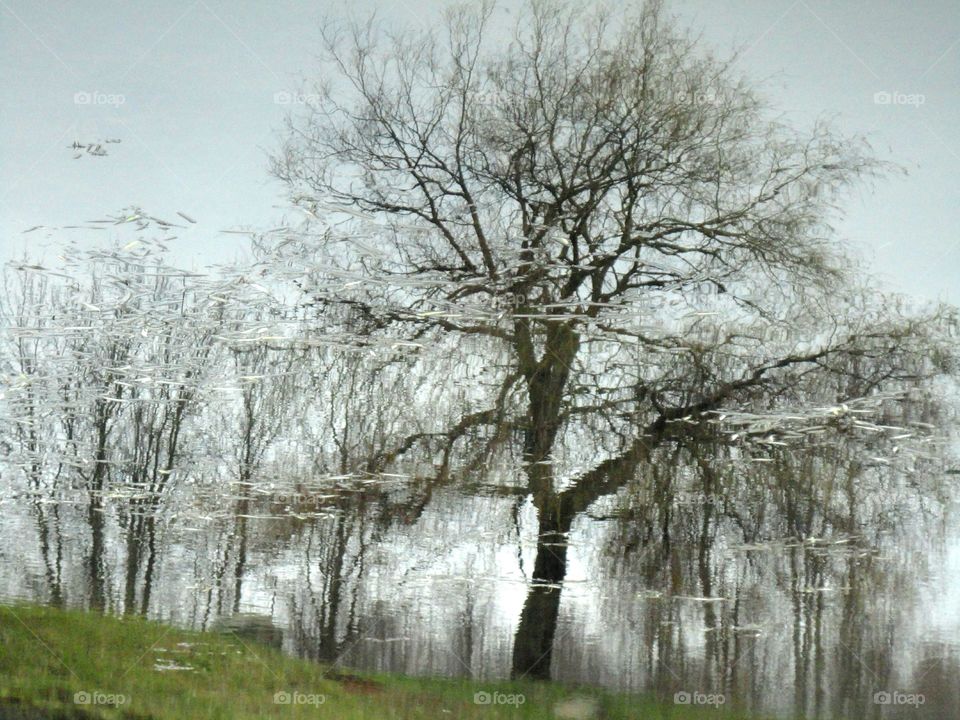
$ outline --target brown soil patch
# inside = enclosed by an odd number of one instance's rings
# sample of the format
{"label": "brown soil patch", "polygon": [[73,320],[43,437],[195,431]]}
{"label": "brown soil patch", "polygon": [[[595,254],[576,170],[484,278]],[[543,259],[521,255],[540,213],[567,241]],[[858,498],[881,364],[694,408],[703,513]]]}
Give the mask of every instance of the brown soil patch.
{"label": "brown soil patch", "polygon": [[383,689],[380,683],[352,674],[339,672],[326,673],[326,678],[339,682],[345,690],[354,694],[371,695],[381,693]]}

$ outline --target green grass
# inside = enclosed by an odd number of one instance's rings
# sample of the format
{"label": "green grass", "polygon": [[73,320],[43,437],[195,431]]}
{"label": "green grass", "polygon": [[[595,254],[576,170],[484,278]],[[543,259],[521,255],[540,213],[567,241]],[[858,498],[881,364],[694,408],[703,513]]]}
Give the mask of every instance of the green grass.
{"label": "green grass", "polygon": [[[19,605],[0,607],[0,718],[128,718],[153,719],[335,718],[339,720],[408,718],[525,719],[555,718],[557,705],[573,697],[592,697],[602,708],[601,716],[606,719],[730,720],[746,717],[726,708],[699,708],[660,702],[647,697],[618,695],[542,682],[492,682],[406,677],[355,673],[285,656],[275,650],[220,634],[188,632],[135,617],[119,617],[41,607]],[[474,694],[482,691],[524,696],[524,704],[475,704]],[[316,704],[275,704],[275,693],[299,693],[298,700],[314,700]],[[99,703],[75,703],[76,693],[98,694]],[[192,670],[157,670],[157,663],[191,666]],[[104,704],[122,695],[123,704]]]}

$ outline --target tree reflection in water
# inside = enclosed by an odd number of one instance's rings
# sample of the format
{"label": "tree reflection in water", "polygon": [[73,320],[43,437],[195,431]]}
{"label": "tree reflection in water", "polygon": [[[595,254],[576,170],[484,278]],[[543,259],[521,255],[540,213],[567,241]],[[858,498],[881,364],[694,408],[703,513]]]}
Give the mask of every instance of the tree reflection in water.
{"label": "tree reflection in water", "polygon": [[[339,481],[322,490],[278,497],[247,490],[241,497],[214,486],[174,499],[155,519],[159,532],[133,555],[150,558],[154,571],[137,567],[134,596],[150,615],[197,627],[217,627],[217,619],[237,612],[265,614],[283,627],[286,649],[304,656],[380,670],[479,677],[532,676],[671,695],[679,690],[721,693],[744,706],[816,716],[868,716],[877,692],[898,690],[925,694],[925,717],[957,705],[957,624],[940,625],[936,638],[927,632],[936,599],[952,587],[938,570],[947,548],[958,544],[939,461],[907,453],[879,462],[882,440],[843,436],[807,448],[646,440],[555,492],[547,463],[527,468],[544,492],[529,496],[523,482],[497,484],[495,475],[468,485],[451,476],[415,480]],[[42,503],[26,496],[9,505],[3,527],[5,546],[23,549],[1,565],[8,596],[83,605],[98,586],[108,608],[122,610],[131,596],[129,560],[120,553],[107,555],[97,577],[75,559],[91,552],[94,534],[84,503]],[[103,531],[108,542],[124,535],[123,500],[105,500]]]}

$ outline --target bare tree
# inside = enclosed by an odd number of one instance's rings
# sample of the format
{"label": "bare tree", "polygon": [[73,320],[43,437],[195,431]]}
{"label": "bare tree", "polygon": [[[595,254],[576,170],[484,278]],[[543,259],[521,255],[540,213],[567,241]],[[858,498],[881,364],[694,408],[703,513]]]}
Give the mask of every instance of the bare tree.
{"label": "bare tree", "polygon": [[[656,0],[628,13],[594,12],[534,0],[505,33],[492,3],[449,9],[441,33],[405,34],[382,30],[375,22],[324,25],[329,74],[317,88],[318,101],[289,122],[287,141],[272,167],[309,220],[299,233],[284,232],[271,257],[316,309],[315,323],[361,346],[405,342],[440,357],[458,342],[486,340],[487,355],[457,354],[464,365],[491,363],[498,374],[478,409],[471,408],[445,428],[408,435],[391,458],[427,438],[443,436],[453,443],[469,428],[506,427],[521,430],[528,484],[541,520],[541,536],[531,592],[518,629],[515,674],[547,675],[565,564],[564,539],[574,519],[602,495],[616,491],[624,475],[647,455],[647,436],[700,425],[718,411],[807,407],[884,391],[894,392],[953,366],[937,337],[954,316],[942,308],[914,320],[862,282],[830,227],[845,187],[882,170],[864,141],[839,136],[821,122],[805,135],[776,122],[761,97],[734,73],[731,62],[713,57],[677,28]],[[574,430],[584,466],[602,450],[608,460],[559,484],[554,469],[559,437]]]}
{"label": "bare tree", "polygon": [[[150,603],[159,510],[179,489],[188,503],[218,505],[197,489],[200,478],[213,481],[212,497],[232,501],[233,540],[220,548],[218,587],[233,564],[233,608],[237,611],[253,556],[251,518],[259,502],[287,515],[309,508],[334,514],[321,560],[327,606],[317,617],[316,647],[335,655],[354,631],[350,592],[383,528],[418,522],[439,487],[523,460],[518,480],[503,483],[515,518],[528,497],[537,511],[538,539],[530,591],[519,621],[513,657],[514,675],[549,676],[571,531],[602,499],[628,491],[640,472],[668,516],[669,476],[655,472],[663,438],[710,439],[705,455],[732,445],[807,443],[823,434],[919,427],[900,398],[932,397],[930,380],[955,368],[956,315],[947,307],[920,311],[869,286],[829,227],[847,185],[883,170],[862,141],[838,136],[822,123],[801,134],[775,121],[760,95],[674,25],[656,0],[620,16],[533,0],[506,34],[492,4],[450,9],[441,32],[409,35],[381,31],[375,23],[325,27],[331,74],[304,115],[291,118],[287,142],[273,165],[306,220],[256,240],[254,264],[200,276],[167,265],[162,241],[143,237],[105,249],[65,248],[61,267],[15,264],[4,280],[2,319],[10,338],[0,346],[5,400],[0,436],[32,491],[84,490],[91,603],[105,606],[113,596],[108,548],[113,529],[126,532],[125,607],[145,611]],[[50,548],[45,510],[35,505],[49,584],[59,598],[59,546]],[[431,460],[373,489],[370,476],[416,451]],[[157,220],[135,209],[115,221],[140,233]],[[294,504],[275,500],[269,476],[299,487]],[[683,456],[703,469],[705,487],[718,484],[708,463],[692,450]],[[810,531],[811,503],[793,516],[798,536]],[[706,554],[700,580],[709,594]]]}
{"label": "bare tree", "polygon": [[[864,338],[878,336],[846,300],[854,283],[840,246],[831,241],[829,222],[841,188],[880,169],[861,142],[836,136],[823,124],[804,137],[771,120],[761,99],[720,62],[674,28],[656,1],[625,17],[533,2],[516,21],[508,42],[498,43],[493,5],[449,10],[443,34],[402,35],[380,32],[373,22],[325,31],[333,77],[318,87],[320,100],[304,117],[291,118],[287,143],[274,162],[275,173],[289,185],[294,202],[317,219],[320,229],[279,243],[278,255],[303,261],[300,287],[321,309],[320,322],[353,331],[368,344],[374,336],[429,345],[448,337],[484,337],[509,355],[499,389],[516,397],[528,461],[546,461],[568,419],[601,411],[629,430],[712,410],[775,382],[791,386],[798,374],[861,353]],[[504,420],[492,407],[463,418],[478,426]],[[899,326],[881,335],[910,335]]]}

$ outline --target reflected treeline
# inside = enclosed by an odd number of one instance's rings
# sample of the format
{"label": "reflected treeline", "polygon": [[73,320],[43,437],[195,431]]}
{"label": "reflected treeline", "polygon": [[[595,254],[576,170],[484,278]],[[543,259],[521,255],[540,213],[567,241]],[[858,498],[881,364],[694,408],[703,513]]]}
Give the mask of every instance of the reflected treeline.
{"label": "reflected treeline", "polygon": [[[196,627],[217,628],[221,617],[265,617],[282,630],[285,649],[307,657],[378,670],[454,675],[546,677],[670,695],[679,691],[725,694],[729,702],[755,709],[822,717],[872,717],[877,692],[921,693],[927,699],[918,716],[935,717],[957,699],[957,645],[926,635],[930,593],[958,592],[935,572],[947,542],[958,542],[946,518],[950,506],[941,460],[891,452],[890,440],[852,435],[809,447],[643,440],[628,453],[540,496],[528,495],[520,482],[498,484],[496,475],[469,486],[450,476],[347,478],[292,493],[267,493],[253,483],[206,484],[171,491],[148,531],[130,543],[130,499],[102,497],[97,541],[86,502],[25,493],[12,503],[3,526],[4,545],[23,549],[2,563],[7,595],[75,605],[89,604],[96,592],[112,610],[131,610]],[[75,563],[78,556],[90,557],[98,541],[111,548],[98,565]]]}
{"label": "reflected treeline", "polygon": [[[931,592],[960,600],[960,590],[935,569],[959,538],[953,529],[947,455],[935,433],[949,418],[942,375],[951,368],[947,336],[904,342],[866,332],[834,351],[759,359],[671,343],[655,352],[638,344],[611,350],[549,318],[523,329],[525,362],[488,338],[439,337],[430,346],[374,333],[324,334],[323,304],[290,301],[257,264],[203,277],[167,266],[157,245],[143,239],[112,251],[65,249],[72,275],[20,270],[5,279],[3,362],[1,575],[6,597],[150,616],[194,627],[244,633],[320,661],[410,673],[566,680],[661,693],[723,693],[733,705],[826,717],[875,715],[877,692],[930,693],[927,708],[948,707],[958,683],[941,681],[955,665],[960,628],[944,617],[936,635],[926,634]],[[378,318],[344,319],[360,327]]]}
{"label": "reflected treeline", "polygon": [[[884,460],[865,461],[865,453],[880,451],[877,443],[849,440],[815,452],[773,447],[763,454],[740,455],[735,450],[691,445],[658,448],[655,461],[622,491],[604,514],[607,541],[595,558],[605,576],[617,579],[596,614],[599,627],[580,628],[557,647],[561,665],[597,668],[596,682],[629,656],[642,685],[670,694],[679,690],[723,693],[748,706],[823,717],[871,717],[875,692],[913,687],[912,669],[930,661],[925,643],[923,599],[944,536],[946,503],[936,471],[922,463],[896,467]],[[941,648],[940,662],[955,663],[957,647]],[[610,646],[595,641],[609,632],[624,638]],[[559,670],[560,678],[580,680],[575,672]]]}

